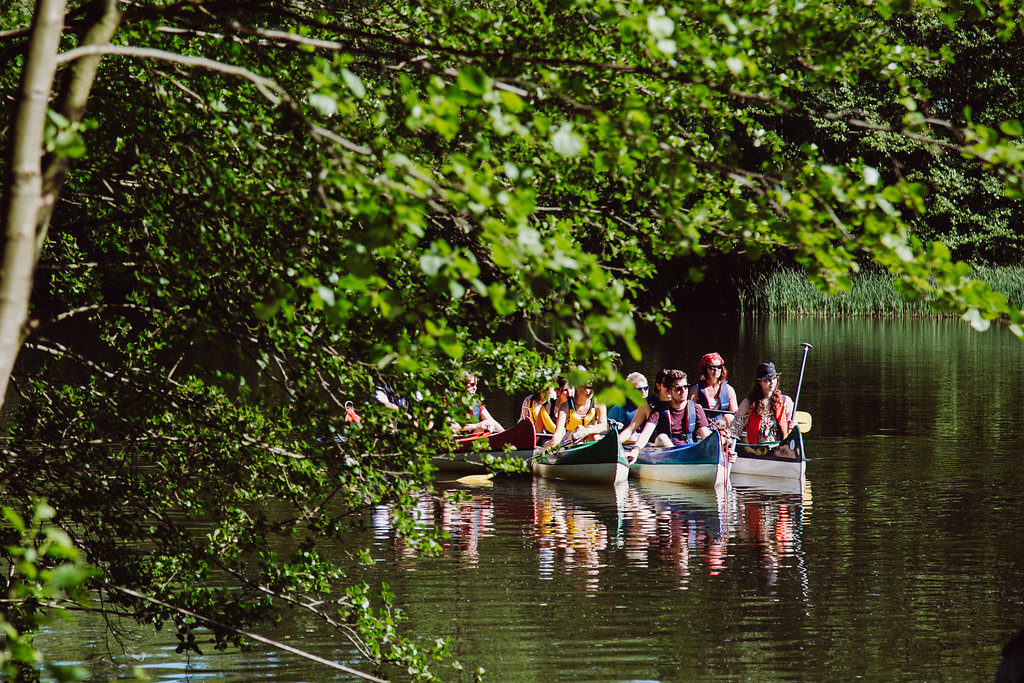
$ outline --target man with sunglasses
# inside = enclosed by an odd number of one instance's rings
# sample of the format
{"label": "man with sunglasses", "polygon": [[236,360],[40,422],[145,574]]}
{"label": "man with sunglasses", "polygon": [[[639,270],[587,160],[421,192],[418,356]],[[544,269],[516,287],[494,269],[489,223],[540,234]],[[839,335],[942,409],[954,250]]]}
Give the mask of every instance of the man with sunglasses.
{"label": "man with sunglasses", "polygon": [[708,420],[702,407],[687,398],[689,387],[686,374],[678,370],[670,370],[665,377],[664,385],[668,390],[670,398],[667,405],[662,406],[660,410],[652,411],[634,445],[627,455],[631,464],[635,461],[641,449],[654,437],[653,444],[662,447],[692,443],[706,438],[711,432]]}

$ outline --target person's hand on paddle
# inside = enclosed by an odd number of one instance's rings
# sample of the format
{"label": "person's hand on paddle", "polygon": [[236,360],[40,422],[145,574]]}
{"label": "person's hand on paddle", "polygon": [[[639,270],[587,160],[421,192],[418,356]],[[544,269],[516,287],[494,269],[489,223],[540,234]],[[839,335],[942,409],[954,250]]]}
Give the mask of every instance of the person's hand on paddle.
{"label": "person's hand on paddle", "polygon": [[720,425],[719,429],[725,454],[728,458],[730,463],[734,463],[738,457],[735,447],[736,440],[731,434],[727,426],[725,425]]}

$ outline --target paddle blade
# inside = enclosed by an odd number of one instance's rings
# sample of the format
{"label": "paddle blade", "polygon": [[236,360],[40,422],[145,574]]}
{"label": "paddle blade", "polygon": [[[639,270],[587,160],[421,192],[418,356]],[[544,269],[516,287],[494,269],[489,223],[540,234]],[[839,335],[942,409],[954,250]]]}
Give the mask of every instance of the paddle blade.
{"label": "paddle blade", "polygon": [[808,412],[800,411],[796,411],[794,416],[795,420],[801,431],[804,434],[811,432],[812,422],[812,415]]}
{"label": "paddle blade", "polygon": [[485,475],[469,475],[461,477],[456,480],[459,484],[470,486],[485,486],[494,485],[492,480],[493,474],[487,474]]}

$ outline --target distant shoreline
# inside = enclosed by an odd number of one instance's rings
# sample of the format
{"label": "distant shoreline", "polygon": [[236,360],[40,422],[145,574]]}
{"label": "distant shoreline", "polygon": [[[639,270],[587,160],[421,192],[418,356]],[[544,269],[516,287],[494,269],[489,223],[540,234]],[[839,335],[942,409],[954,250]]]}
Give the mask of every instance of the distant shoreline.
{"label": "distant shoreline", "polygon": [[[908,300],[893,286],[893,278],[885,271],[866,271],[852,275],[850,290],[836,294],[823,293],[811,284],[805,271],[791,267],[785,267],[759,275],[739,288],[740,312],[777,315],[791,314],[827,317],[959,317],[958,313],[931,310],[926,299]],[[989,284],[992,289],[1005,295],[1012,306],[1024,308],[1024,266],[992,266],[976,265],[971,277]]]}

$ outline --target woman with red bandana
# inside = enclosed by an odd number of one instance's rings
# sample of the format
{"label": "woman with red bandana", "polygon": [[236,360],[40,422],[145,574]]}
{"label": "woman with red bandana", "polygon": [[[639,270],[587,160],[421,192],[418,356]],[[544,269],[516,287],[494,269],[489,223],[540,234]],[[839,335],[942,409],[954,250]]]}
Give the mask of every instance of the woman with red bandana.
{"label": "woman with red bandana", "polygon": [[750,391],[739,405],[729,429],[730,433],[735,436],[742,436],[745,443],[763,443],[779,441],[787,435],[791,427],[791,417],[793,410],[793,400],[778,389],[779,376],[772,362],[758,364],[756,379]]}
{"label": "woman with red bandana", "polygon": [[738,402],[735,390],[727,383],[727,373],[723,358],[717,353],[713,352],[704,355],[699,361],[699,380],[691,388],[689,399],[704,408],[710,420],[718,426],[727,425],[732,421],[733,417],[730,413],[737,409]]}

